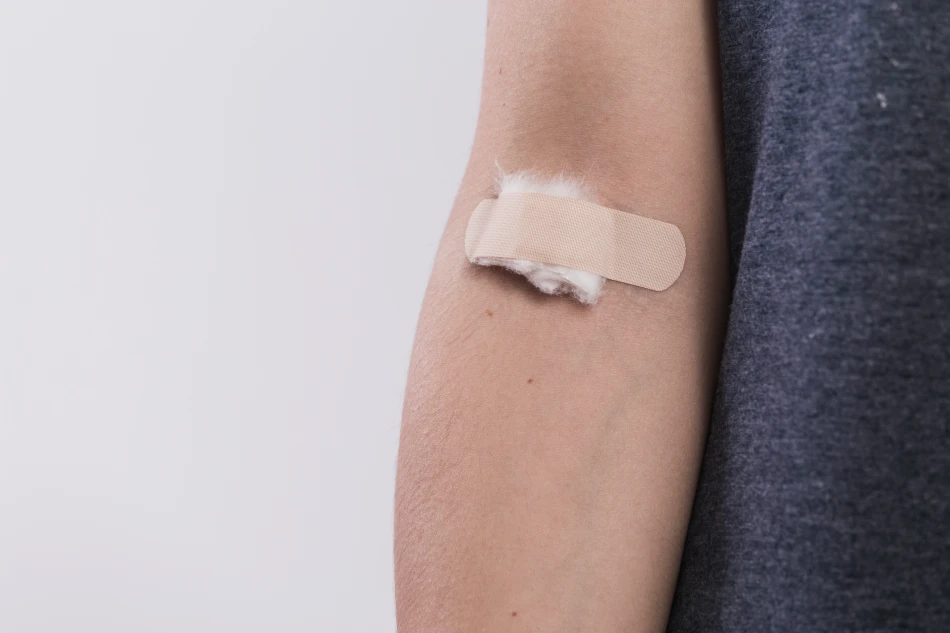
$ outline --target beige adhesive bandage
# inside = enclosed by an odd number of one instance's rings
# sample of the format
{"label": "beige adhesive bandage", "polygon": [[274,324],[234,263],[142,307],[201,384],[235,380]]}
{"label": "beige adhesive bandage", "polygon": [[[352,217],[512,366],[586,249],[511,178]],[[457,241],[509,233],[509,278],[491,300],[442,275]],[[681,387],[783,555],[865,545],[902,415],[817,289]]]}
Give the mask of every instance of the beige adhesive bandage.
{"label": "beige adhesive bandage", "polygon": [[471,262],[480,259],[526,260],[567,267],[596,274],[612,280],[658,291],[668,289],[681,274],[685,261],[685,241],[681,232],[675,225],[598,205],[584,200],[534,193],[503,193],[496,199],[487,199],[478,204],[469,221],[465,237],[465,252]]}

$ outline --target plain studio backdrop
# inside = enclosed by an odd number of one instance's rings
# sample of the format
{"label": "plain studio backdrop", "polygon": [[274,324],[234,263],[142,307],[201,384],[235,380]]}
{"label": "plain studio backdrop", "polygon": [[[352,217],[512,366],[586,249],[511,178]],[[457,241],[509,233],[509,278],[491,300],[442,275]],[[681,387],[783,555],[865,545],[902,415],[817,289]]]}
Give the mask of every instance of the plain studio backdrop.
{"label": "plain studio backdrop", "polygon": [[485,19],[485,2],[280,0],[0,0],[0,596],[0,631],[15,633],[192,631],[371,632],[395,630],[391,552],[393,489],[402,395],[415,323],[435,249],[465,165],[477,114]]}

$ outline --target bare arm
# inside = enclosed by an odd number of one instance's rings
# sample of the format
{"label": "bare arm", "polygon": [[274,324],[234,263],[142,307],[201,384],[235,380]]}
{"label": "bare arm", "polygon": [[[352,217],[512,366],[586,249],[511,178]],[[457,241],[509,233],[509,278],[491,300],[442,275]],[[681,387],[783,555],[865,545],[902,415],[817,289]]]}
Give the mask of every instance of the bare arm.
{"label": "bare arm", "polygon": [[[714,3],[709,0],[491,0],[481,114],[471,160],[441,244],[420,319],[407,389],[397,480],[395,549],[397,617],[401,633],[492,631],[663,631],[668,615],[705,438],[728,295]],[[508,170],[527,169],[585,177],[603,204],[677,224],[686,238],[687,258],[682,276],[670,289],[659,293],[609,281],[603,297],[594,307],[538,294],[512,274],[468,265],[463,252],[463,231],[472,208],[491,193],[495,160]]]}

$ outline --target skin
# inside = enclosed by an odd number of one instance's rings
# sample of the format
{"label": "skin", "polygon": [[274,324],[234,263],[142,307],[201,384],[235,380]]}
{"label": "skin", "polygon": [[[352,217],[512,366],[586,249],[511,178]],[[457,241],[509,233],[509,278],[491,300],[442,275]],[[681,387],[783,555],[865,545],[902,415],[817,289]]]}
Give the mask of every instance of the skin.
{"label": "skin", "polygon": [[[495,0],[490,2],[482,104],[470,162],[440,245],[419,322],[406,395],[397,474],[395,540],[397,627],[401,633],[664,631],[668,617],[707,430],[729,294],[728,285],[714,4],[705,0]],[[656,292],[609,281],[598,304],[585,307],[567,298],[542,295],[512,273],[468,264],[463,251],[464,230],[472,208],[493,193],[496,160],[507,172],[524,169],[583,178],[601,204],[677,224],[687,241],[687,261],[681,277],[668,291]]]}

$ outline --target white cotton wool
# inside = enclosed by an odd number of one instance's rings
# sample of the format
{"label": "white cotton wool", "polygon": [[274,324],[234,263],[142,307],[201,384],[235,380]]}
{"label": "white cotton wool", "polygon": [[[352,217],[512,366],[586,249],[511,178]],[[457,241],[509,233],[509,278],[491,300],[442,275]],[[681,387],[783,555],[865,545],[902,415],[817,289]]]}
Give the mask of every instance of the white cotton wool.
{"label": "white cotton wool", "polygon": [[[569,295],[584,304],[594,304],[602,293],[604,277],[593,273],[557,265],[525,260],[484,257],[476,257],[469,260],[474,264],[486,266],[500,266],[523,276],[541,292],[554,295],[558,294]],[[510,174],[501,173],[498,179],[496,189],[497,194],[508,193],[537,193],[596,202],[590,192],[583,187],[579,182],[560,176],[552,178],[541,178],[530,172],[517,172]]]}

